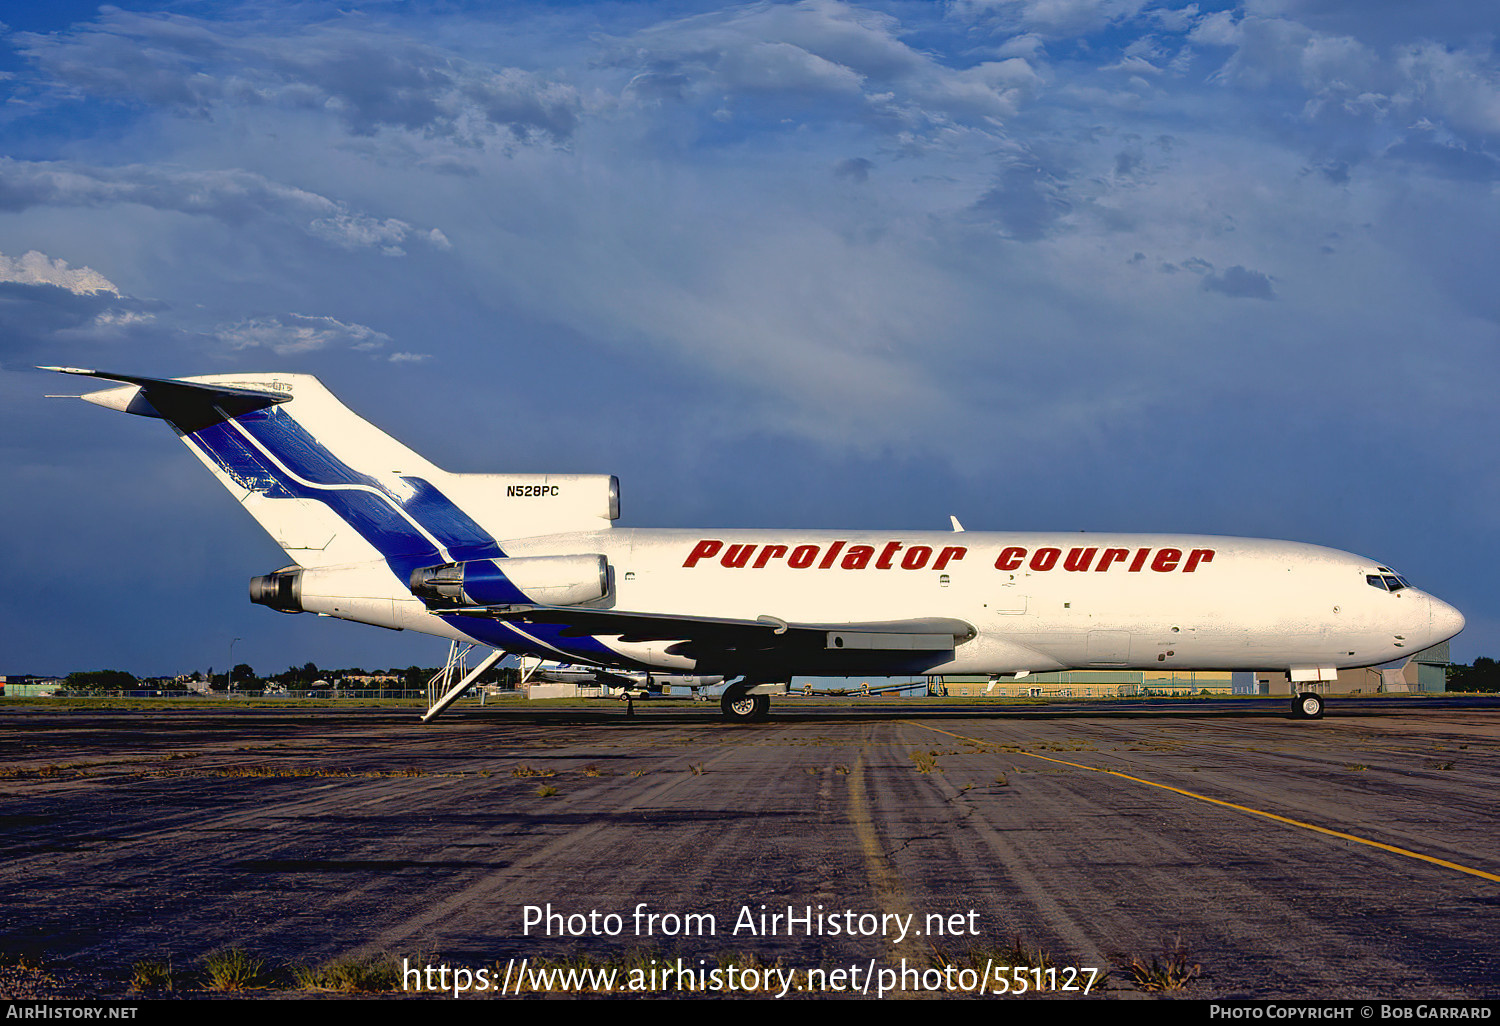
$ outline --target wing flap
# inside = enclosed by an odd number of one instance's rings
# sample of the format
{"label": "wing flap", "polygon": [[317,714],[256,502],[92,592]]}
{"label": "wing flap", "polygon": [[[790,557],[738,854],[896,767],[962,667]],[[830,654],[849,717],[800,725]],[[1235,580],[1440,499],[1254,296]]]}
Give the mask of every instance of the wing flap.
{"label": "wing flap", "polygon": [[975,626],[961,619],[938,617],[852,623],[797,623],[766,615],[754,620],[585,608],[530,605],[504,605],[441,611],[441,615],[477,616],[514,623],[561,626],[563,637],[612,636],[628,643],[663,641],[686,642],[713,648],[767,650],[785,648],[838,650],[945,651],[975,636]]}

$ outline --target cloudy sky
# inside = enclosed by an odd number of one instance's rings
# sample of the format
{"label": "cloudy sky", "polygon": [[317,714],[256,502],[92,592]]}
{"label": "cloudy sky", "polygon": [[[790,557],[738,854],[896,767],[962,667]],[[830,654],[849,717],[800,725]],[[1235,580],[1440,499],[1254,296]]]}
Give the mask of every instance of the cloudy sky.
{"label": "cloudy sky", "polygon": [[1493,7],[1464,0],[953,0],[947,3],[221,3],[0,4],[0,472],[4,480],[0,672],[49,673],[103,666],[160,674],[242,660],[270,673],[292,663],[377,666],[440,661],[443,642],[250,607],[244,582],[285,560],[161,425],[40,396],[78,388],[31,366],[58,363],[164,376],[261,369],[316,373],[352,407],[449,469],[616,473],[622,478],[625,526],[944,528],[951,513],[972,529],[1182,531],[1291,538],[1349,549],[1391,564],[1468,615],[1454,658],[1500,654],[1500,470],[1494,413],[1500,348],[1500,60]]}

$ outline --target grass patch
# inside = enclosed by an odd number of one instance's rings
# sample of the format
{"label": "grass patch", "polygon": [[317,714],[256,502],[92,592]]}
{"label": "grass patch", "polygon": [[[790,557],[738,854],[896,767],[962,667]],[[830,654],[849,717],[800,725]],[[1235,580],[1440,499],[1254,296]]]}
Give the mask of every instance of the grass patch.
{"label": "grass patch", "polygon": [[371,993],[401,991],[401,972],[394,959],[388,956],[380,955],[362,958],[348,957],[327,962],[314,968],[298,967],[293,970],[293,977],[299,989],[351,993]]}
{"label": "grass patch", "polygon": [[55,779],[67,777],[82,777],[90,775],[80,767],[87,764],[65,765],[58,765],[54,764],[42,767],[32,768],[0,767],[0,779]]}
{"label": "grass patch", "polygon": [[519,764],[512,771],[512,777],[519,778],[550,777],[555,775],[555,771],[548,769],[539,769],[526,764]]}
{"label": "grass patch", "polygon": [[[149,771],[141,775],[158,778],[209,777],[247,779],[335,778],[413,778],[434,776],[428,771],[413,767],[384,771],[380,770],[360,771],[338,767],[314,766],[277,766],[266,764],[254,764],[189,770],[171,770]],[[435,775],[447,777],[463,777],[464,773],[444,773]]]}
{"label": "grass patch", "polygon": [[[1006,944],[973,946],[961,954],[954,954],[934,945],[929,961],[931,968],[946,970],[950,966],[958,970],[970,970],[982,977],[988,971],[992,990],[996,993],[1009,992],[1017,995],[1048,990],[1094,992],[1103,989],[1109,977],[1108,972],[1094,969],[1057,969],[1049,952],[1039,946],[1031,944],[1018,932]],[[1004,979],[1007,991],[998,990],[998,982]]]}
{"label": "grass patch", "polygon": [[0,953],[0,996],[10,1001],[53,997],[64,983],[48,970],[36,956],[24,953]]}
{"label": "grass patch", "polygon": [[209,989],[221,991],[234,992],[267,985],[271,982],[263,960],[237,947],[229,947],[210,952],[204,959],[204,967]]}
{"label": "grass patch", "polygon": [[1013,935],[1008,945],[995,952],[995,957],[1005,964],[1025,966],[1035,968],[1051,968],[1054,963],[1049,953],[1040,947],[1029,944],[1020,933]]}
{"label": "grass patch", "polygon": [[173,990],[173,974],[170,958],[160,959],[148,958],[139,960],[132,965],[130,989],[140,992],[157,992]]}
{"label": "grass patch", "polygon": [[929,774],[937,768],[937,753],[933,751],[916,751],[912,753],[912,757],[918,771],[923,774]]}
{"label": "grass patch", "polygon": [[1149,963],[1138,957],[1132,957],[1126,968],[1136,986],[1143,991],[1162,992],[1182,990],[1201,974],[1201,965],[1193,961],[1191,952],[1179,936],[1163,946],[1161,953],[1152,953]]}

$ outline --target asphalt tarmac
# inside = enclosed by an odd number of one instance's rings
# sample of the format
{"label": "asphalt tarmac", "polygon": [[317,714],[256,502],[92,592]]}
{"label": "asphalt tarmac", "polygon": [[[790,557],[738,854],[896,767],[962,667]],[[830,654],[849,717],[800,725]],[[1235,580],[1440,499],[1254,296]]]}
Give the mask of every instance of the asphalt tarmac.
{"label": "asphalt tarmac", "polygon": [[413,710],[60,711],[38,706],[0,710],[0,956],[47,968],[76,994],[122,995],[142,959],[171,960],[183,993],[208,952],[234,945],[278,967],[381,954],[407,967],[406,992],[520,986],[519,966],[674,969],[676,977],[648,980],[657,995],[701,989],[766,995],[969,993],[1044,989],[1059,998],[1144,997],[1156,983],[1186,981],[1174,994],[1197,998],[1500,998],[1500,702],[1337,701],[1321,722],[1290,721],[1282,703],[1081,703],[1010,707],[865,700],[824,706],[793,699],[774,703],[771,723],[728,726],[711,706],[567,709],[467,707],[423,726]]}

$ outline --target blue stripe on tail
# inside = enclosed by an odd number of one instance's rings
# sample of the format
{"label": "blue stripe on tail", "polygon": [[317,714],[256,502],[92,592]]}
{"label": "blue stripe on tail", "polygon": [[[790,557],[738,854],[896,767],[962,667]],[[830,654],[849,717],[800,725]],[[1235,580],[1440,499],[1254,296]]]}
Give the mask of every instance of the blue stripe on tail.
{"label": "blue stripe on tail", "polygon": [[[232,421],[210,425],[187,436],[238,484],[271,498],[306,498],[325,504],[379,552],[400,580],[405,580],[414,568],[444,561],[444,556],[413,522],[438,542],[453,561],[504,556],[498,542],[432,484],[418,477],[400,477],[408,492],[399,496],[386,482],[353,469],[310,434],[303,425],[277,407]],[[245,438],[235,424],[276,458],[271,460]]]}

